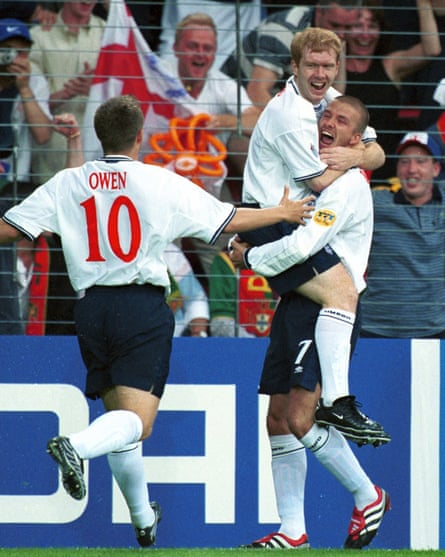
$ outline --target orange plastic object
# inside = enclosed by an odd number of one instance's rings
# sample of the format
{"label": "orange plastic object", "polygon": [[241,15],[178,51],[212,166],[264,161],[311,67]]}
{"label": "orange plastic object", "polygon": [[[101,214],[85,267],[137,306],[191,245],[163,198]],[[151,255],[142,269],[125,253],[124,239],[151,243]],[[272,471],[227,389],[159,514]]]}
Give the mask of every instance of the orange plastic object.
{"label": "orange plastic object", "polygon": [[149,144],[153,152],[143,158],[143,163],[172,167],[174,171],[188,178],[200,186],[205,187],[199,175],[217,178],[224,176],[225,168],[221,163],[227,156],[227,150],[224,144],[214,135],[206,130],[203,126],[211,117],[207,114],[197,114],[188,119],[180,118],[172,118],[169,123],[168,132],[153,134],[149,137]]}

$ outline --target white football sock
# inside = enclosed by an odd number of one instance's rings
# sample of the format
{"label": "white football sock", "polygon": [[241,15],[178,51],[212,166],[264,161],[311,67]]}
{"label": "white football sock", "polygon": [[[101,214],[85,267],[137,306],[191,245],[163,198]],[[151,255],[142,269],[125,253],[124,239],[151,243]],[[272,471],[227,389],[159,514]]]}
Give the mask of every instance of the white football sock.
{"label": "white football sock", "polygon": [[281,522],[280,532],[294,539],[300,538],[302,534],[306,533],[304,509],[304,493],[307,467],[306,452],[302,444],[291,434],[269,436],[272,453],[272,470],[277,507]]}
{"label": "white football sock", "polygon": [[124,410],[113,410],[102,415],[92,422],[85,430],[69,435],[69,439],[79,456],[83,459],[91,459],[118,450],[132,443],[139,441],[143,430],[143,425],[139,416],[135,412]]}
{"label": "white football sock", "polygon": [[333,308],[324,308],[319,312],[315,327],[315,340],[320,362],[322,381],[322,396],[325,406],[331,406],[336,399],[349,394],[349,385],[348,381],[351,349],[350,345],[352,332],[356,314]]}
{"label": "white football sock", "polygon": [[377,496],[374,485],[364,471],[344,437],[335,428],[331,427],[327,428],[314,424],[307,434],[301,440],[302,444],[309,449],[324,467],[333,474],[336,479],[353,495],[355,506],[360,509],[374,501]]}
{"label": "white football sock", "polygon": [[155,517],[154,512],[150,505],[149,500],[148,487],[145,478],[145,474],[142,453],[142,445],[140,442],[129,445],[117,451],[112,452],[107,455],[108,462],[113,475],[128,505],[132,523],[135,527],[144,528],[153,524]]}

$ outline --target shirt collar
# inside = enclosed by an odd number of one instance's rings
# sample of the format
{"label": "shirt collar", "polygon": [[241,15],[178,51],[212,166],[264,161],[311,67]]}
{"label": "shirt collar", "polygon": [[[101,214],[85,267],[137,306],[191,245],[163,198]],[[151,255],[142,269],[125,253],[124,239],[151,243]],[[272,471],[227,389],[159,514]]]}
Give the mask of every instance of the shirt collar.
{"label": "shirt collar", "polygon": [[[325,98],[324,97],[318,105],[312,105],[318,122],[319,118],[320,120],[321,115],[326,107],[327,106],[327,102]],[[290,83],[294,91],[297,95],[302,96],[295,81],[295,76],[291,76],[289,79],[289,83]]]}
{"label": "shirt collar", "polygon": [[106,155],[102,157],[99,160],[106,162],[113,162],[126,161],[130,161],[135,160],[130,157],[123,155]]}

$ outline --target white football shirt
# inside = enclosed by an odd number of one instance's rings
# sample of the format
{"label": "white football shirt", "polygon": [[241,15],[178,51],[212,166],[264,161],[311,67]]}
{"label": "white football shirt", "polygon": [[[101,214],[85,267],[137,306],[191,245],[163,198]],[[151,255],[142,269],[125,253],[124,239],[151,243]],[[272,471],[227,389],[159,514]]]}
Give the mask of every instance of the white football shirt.
{"label": "white football shirt", "polygon": [[316,200],[315,209],[312,217],[305,226],[299,226],[293,233],[274,242],[251,248],[248,253],[248,261],[253,270],[265,276],[273,276],[296,264],[300,264],[329,244],[338,256],[350,274],[358,291],[361,292],[366,286],[364,279],[371,244],[373,228],[373,204],[371,190],[367,179],[359,169],[351,169],[334,181],[329,187],[324,189]]}
{"label": "white football shirt", "polygon": [[120,156],[109,157],[85,163],[80,167],[63,170],[37,189],[21,203],[7,211],[3,218],[33,240],[45,230],[60,235],[68,272],[73,287],[77,292],[95,285],[153,284],[169,288],[170,283],[163,255],[166,246],[175,239],[184,236],[195,237],[212,244],[235,214],[235,208],[230,204],[221,202],[184,178],[163,168],[146,164]]}

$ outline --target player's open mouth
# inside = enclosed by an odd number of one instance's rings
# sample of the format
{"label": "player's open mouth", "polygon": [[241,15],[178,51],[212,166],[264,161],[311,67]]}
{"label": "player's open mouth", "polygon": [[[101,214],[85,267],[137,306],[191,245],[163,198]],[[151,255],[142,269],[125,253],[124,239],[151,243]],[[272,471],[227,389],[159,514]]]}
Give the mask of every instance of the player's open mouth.
{"label": "player's open mouth", "polygon": [[334,138],[332,134],[326,131],[321,131],[320,134],[320,144],[324,146],[329,146],[334,142]]}
{"label": "player's open mouth", "polygon": [[325,89],[326,83],[324,82],[311,82],[310,84],[312,88],[316,90],[321,92],[322,91]]}

